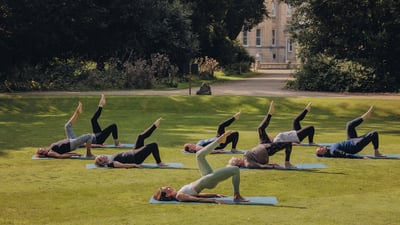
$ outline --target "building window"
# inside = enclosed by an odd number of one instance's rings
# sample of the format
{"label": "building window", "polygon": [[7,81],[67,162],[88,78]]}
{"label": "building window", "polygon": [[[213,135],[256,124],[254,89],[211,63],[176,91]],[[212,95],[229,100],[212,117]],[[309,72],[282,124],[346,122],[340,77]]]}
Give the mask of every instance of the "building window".
{"label": "building window", "polygon": [[288,39],[287,44],[287,52],[292,52],[293,50],[293,45],[291,39]]}
{"label": "building window", "polygon": [[275,46],[276,44],[276,31],[274,28],[272,31],[272,46]]}
{"label": "building window", "polygon": [[243,37],[242,44],[245,46],[249,45],[248,44],[248,31],[244,31],[242,32],[243,36],[242,39]]}
{"label": "building window", "polygon": [[256,29],[256,46],[259,47],[261,46],[261,29]]}
{"label": "building window", "polygon": [[274,1],[272,1],[271,6],[271,16],[274,17],[276,16],[276,5]]}
{"label": "building window", "polygon": [[286,5],[286,15],[287,17],[291,17],[292,13],[292,7],[290,5]]}

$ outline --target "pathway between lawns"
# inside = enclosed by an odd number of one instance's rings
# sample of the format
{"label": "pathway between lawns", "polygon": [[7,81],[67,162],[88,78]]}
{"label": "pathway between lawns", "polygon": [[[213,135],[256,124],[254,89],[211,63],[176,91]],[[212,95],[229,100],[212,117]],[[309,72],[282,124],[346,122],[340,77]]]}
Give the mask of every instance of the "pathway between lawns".
{"label": "pathway between lawns", "polygon": [[[285,87],[287,80],[292,79],[291,70],[265,70],[260,71],[262,74],[239,81],[229,81],[217,84],[211,85],[212,95],[227,95],[250,96],[288,97],[338,97],[375,98],[396,99],[400,99],[400,94],[386,93],[343,93],[321,92],[299,91],[287,90]],[[189,95],[189,89],[184,89],[178,90],[135,90],[113,91],[106,91],[70,92],[61,91],[39,92],[7,93],[2,93],[1,95],[98,95],[101,93],[108,95]],[[190,90],[191,95],[196,95],[196,91],[200,88],[196,87]]]}

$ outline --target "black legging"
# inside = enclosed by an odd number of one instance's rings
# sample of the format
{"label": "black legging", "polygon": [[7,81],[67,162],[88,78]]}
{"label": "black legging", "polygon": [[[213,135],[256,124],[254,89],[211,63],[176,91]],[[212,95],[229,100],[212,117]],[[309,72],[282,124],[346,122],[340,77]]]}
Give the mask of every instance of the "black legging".
{"label": "black legging", "polygon": [[[297,135],[298,137],[300,142],[306,137],[308,137],[309,143],[313,143],[313,139],[315,131],[314,127],[312,126],[308,126],[304,128],[301,127],[300,121],[302,121],[305,117],[308,111],[308,110],[305,109],[294,119],[293,124],[293,129],[297,131]],[[266,116],[261,123],[258,128],[259,139],[260,143],[271,143],[272,141],[269,137],[266,131],[266,129],[268,126],[272,117],[272,115],[268,114]]]}
{"label": "black legging", "polygon": [[305,137],[309,137],[308,138],[309,143],[313,143],[313,139],[315,131],[315,130],[314,126],[308,126],[304,128],[301,127],[300,122],[301,121],[304,119],[308,111],[309,110],[305,109],[294,119],[293,124],[293,129],[297,131],[297,135],[299,139],[300,143]]}
{"label": "black legging", "polygon": [[101,128],[98,122],[98,118],[100,117],[102,111],[102,107],[98,107],[96,111],[91,119],[92,128],[93,132],[95,135],[96,139],[96,143],[92,143],[95,144],[103,144],[108,137],[112,134],[114,140],[118,139],[118,130],[116,124],[112,124],[107,127],[103,130]]}
{"label": "black legging", "polygon": [[372,131],[365,134],[361,136],[358,136],[355,128],[363,122],[363,118],[359,117],[349,122],[346,125],[347,139],[349,140],[351,139],[356,144],[354,149],[352,152],[348,152],[348,153],[353,154],[355,154],[362,150],[365,146],[372,142],[374,149],[378,149],[379,147],[379,136],[377,132],[376,131]]}
{"label": "black legging", "polygon": [[135,146],[134,145],[135,159],[136,160],[138,161],[133,163],[142,163],[150,154],[150,152],[153,156],[156,162],[159,163],[161,162],[158,145],[156,143],[152,143],[145,145],[144,144],[144,140],[152,135],[152,134],[156,129],[157,128],[154,124],[151,126],[143,132],[138,135]]}
{"label": "black legging", "polygon": [[266,143],[272,143],[272,141],[269,137],[266,131],[267,126],[268,127],[270,120],[272,116],[273,115],[267,114],[263,121],[261,123],[258,128],[259,140],[261,144]]}
{"label": "black legging", "polygon": [[134,159],[132,163],[139,164],[143,163],[144,159],[145,160],[151,153],[157,164],[160,163],[161,163],[161,158],[159,153],[159,149],[157,143],[150,143],[138,149],[139,148],[134,148],[136,149],[132,150],[134,153]]}
{"label": "black legging", "polygon": [[[227,137],[225,142],[220,144],[216,149],[223,149],[230,143],[232,143],[232,149],[236,149],[237,144],[239,139],[239,134],[236,130],[229,135]],[[233,117],[219,124],[216,137],[218,137],[225,133],[225,128],[232,124],[235,120],[235,117]]]}

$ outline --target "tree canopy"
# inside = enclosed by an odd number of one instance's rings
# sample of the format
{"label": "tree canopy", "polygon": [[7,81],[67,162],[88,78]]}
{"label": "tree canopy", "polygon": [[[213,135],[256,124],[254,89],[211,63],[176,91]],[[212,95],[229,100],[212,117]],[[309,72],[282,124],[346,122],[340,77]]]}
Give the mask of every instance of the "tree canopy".
{"label": "tree canopy", "polygon": [[[308,82],[326,80],[319,85],[298,85],[298,87],[311,87],[321,90],[327,90],[329,81],[331,83],[330,87],[335,84],[334,77],[330,81],[325,78],[327,70],[332,70],[332,65],[337,67],[338,73],[336,79],[347,80],[342,84],[348,87],[339,87],[335,90],[378,91],[400,91],[400,77],[398,73],[400,69],[400,47],[397,42],[400,38],[400,2],[396,0],[359,0],[355,1],[337,0],[328,1],[308,0],[286,0],[285,2],[296,7],[296,13],[293,18],[291,29],[293,35],[300,47],[299,55],[305,65],[301,74],[310,78],[301,80]],[[343,71],[344,68],[348,68],[349,63],[356,72]],[[329,62],[325,68],[321,70],[325,62]],[[358,87],[351,86],[358,82]],[[304,72],[304,68],[309,70]]]}

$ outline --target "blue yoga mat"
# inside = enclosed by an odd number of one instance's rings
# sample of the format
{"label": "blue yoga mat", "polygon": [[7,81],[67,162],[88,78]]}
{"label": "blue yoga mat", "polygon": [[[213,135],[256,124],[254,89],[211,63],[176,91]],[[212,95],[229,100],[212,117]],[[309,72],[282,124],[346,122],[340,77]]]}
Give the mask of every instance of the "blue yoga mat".
{"label": "blue yoga mat", "polygon": [[335,143],[314,143],[316,144],[303,143],[297,144],[299,143],[294,143],[293,146],[317,146],[315,147],[322,146],[331,146]]}
{"label": "blue yoga mat", "polygon": [[[218,200],[224,201],[224,204],[228,204],[247,205],[273,205],[278,204],[278,202],[277,198],[273,196],[269,196],[265,197],[266,196],[248,197],[246,196],[244,197],[250,200],[249,202],[234,202],[232,197],[215,198]],[[207,203],[199,202],[189,202],[169,201],[161,201],[155,200],[152,195],[149,202],[151,204],[207,204]],[[216,204],[214,203],[208,203],[209,204]]]}
{"label": "blue yoga mat", "polygon": [[[100,147],[98,146],[92,146],[92,148],[132,148],[136,145],[134,144],[130,144],[126,143],[128,144],[123,144],[119,146],[115,146],[114,144],[105,144],[105,145]],[[86,146],[80,146],[80,148],[86,148]]]}
{"label": "blue yoga mat", "polygon": [[[323,169],[328,167],[324,164],[294,164],[296,167],[297,168],[289,169],[284,168],[284,167],[284,165],[279,165],[284,169],[275,169],[278,170],[301,170],[318,169]],[[255,169],[261,170],[269,169],[273,169],[271,168],[256,168]],[[240,169],[245,170],[255,170],[253,169],[245,168],[241,167]]]}
{"label": "blue yoga mat", "polygon": [[[156,164],[147,163],[144,163],[140,164],[142,168],[160,169],[175,168],[184,168],[184,165],[181,163],[166,163],[169,165],[165,166],[159,166]],[[86,168],[89,169],[115,169],[111,167],[101,167],[97,166],[94,164],[86,164]]]}
{"label": "blue yoga mat", "polygon": [[[362,157],[367,157],[371,159],[400,159],[400,154],[385,154],[385,157],[376,157],[373,155],[356,154],[353,155],[361,158],[360,159],[364,158]],[[330,157],[318,156],[314,154],[314,156],[318,157],[319,158],[323,158],[346,159],[350,157],[343,158],[341,157]]]}
{"label": "blue yoga mat", "polygon": [[385,154],[385,157],[376,157],[373,155],[365,155],[359,154],[356,156],[367,157],[373,159],[400,159],[400,154]]}
{"label": "blue yoga mat", "polygon": [[[65,159],[72,159],[87,160],[94,160],[94,157],[78,156],[72,156],[68,158]],[[57,159],[59,158],[49,157],[38,157],[34,155],[33,157],[32,155],[32,160],[52,160]]]}
{"label": "blue yoga mat", "polygon": [[[220,154],[243,154],[247,152],[249,150],[237,150],[236,152],[232,152],[229,150],[224,150],[223,152],[219,153],[210,153],[211,155]],[[183,154],[196,154],[194,153],[189,152],[185,151],[182,151]]]}

